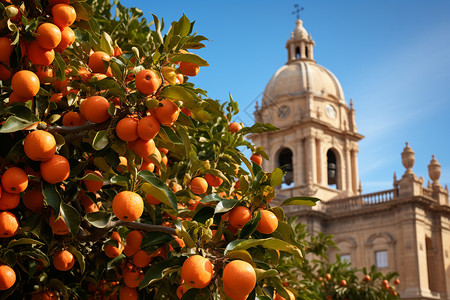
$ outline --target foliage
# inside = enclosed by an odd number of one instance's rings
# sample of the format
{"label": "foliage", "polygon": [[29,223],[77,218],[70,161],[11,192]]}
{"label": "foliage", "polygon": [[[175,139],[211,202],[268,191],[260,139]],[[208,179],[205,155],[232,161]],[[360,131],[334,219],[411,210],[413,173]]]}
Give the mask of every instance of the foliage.
{"label": "foliage", "polygon": [[[147,23],[139,9],[128,9],[115,2],[116,12],[114,20],[111,14],[112,5],[105,1],[72,1],[77,17],[72,26],[76,39],[72,45],[55,53],[55,57],[49,65],[36,65],[30,61],[30,48],[37,38],[36,29],[44,22],[52,22],[52,4],[65,1],[0,1],[0,37],[7,37],[14,47],[8,60],[1,61],[1,67],[12,74],[1,81],[0,110],[0,172],[16,166],[28,174],[28,189],[20,194],[22,202],[10,211],[19,219],[20,227],[13,237],[0,238],[0,262],[14,268],[17,278],[13,287],[0,292],[0,298],[24,299],[48,291],[55,292],[60,299],[115,299],[126,282],[125,275],[132,271],[143,275],[138,287],[141,299],[176,299],[175,291],[180,284],[180,269],[188,256],[199,254],[209,259],[215,268],[212,283],[202,290],[190,289],[182,299],[212,299],[225,298],[221,276],[224,266],[231,260],[238,259],[249,262],[256,272],[257,284],[247,299],[270,299],[272,295],[268,288],[288,297],[278,272],[270,263],[279,251],[300,260],[304,257],[301,244],[293,238],[281,206],[271,207],[269,203],[275,196],[274,188],[281,183],[283,174],[279,168],[268,174],[239,151],[240,147],[248,147],[252,152],[268,156],[244,138],[245,134],[277,130],[271,124],[256,124],[233,133],[228,130],[228,125],[238,111],[238,103],[231,98],[226,104],[208,98],[205,91],[197,87],[181,74],[179,63],[187,62],[204,68],[209,64],[198,55],[187,50],[203,48],[206,38],[193,32],[193,23],[184,15],[163,34],[164,22],[153,15],[153,23]],[[116,133],[117,123],[126,117],[142,120],[148,114],[157,115],[165,99],[172,100],[181,111],[173,124],[162,125],[153,140],[157,147],[151,155],[138,156],[135,144],[120,139]],[[55,137],[57,154],[67,159],[70,165],[70,176],[55,184],[42,179],[40,162],[29,159],[24,150],[24,139],[35,130],[47,131]],[[117,220],[111,205],[115,196],[122,191],[133,191],[145,199],[150,194],[162,203],[157,204],[145,203],[144,213],[135,221]],[[64,118],[70,111],[86,117],[82,107],[92,96],[101,96],[108,100],[107,121],[99,123],[86,122],[83,118],[77,126],[63,125]],[[11,78],[20,70],[30,70],[40,76],[40,91],[30,99],[13,103]],[[138,267],[131,254],[124,252],[113,257],[105,255],[112,249],[120,249],[131,230],[141,230],[144,234],[140,248],[153,258],[144,267]],[[163,80],[152,94],[142,94],[136,87],[136,74],[143,70],[153,70]],[[257,232],[261,209],[271,210],[279,218],[278,229],[270,235]],[[236,206],[247,206],[253,217],[242,229],[233,228],[228,221],[229,212]],[[224,182],[218,187],[208,187],[206,192],[196,196],[191,187],[191,179],[212,174]],[[69,271],[55,270],[52,256],[64,248],[74,255],[76,263]],[[31,209],[23,201],[28,190],[42,192],[44,209]],[[105,72],[93,72],[90,60],[97,51],[105,52],[111,58],[102,60]],[[314,205],[317,199],[296,197],[285,201],[283,205]],[[69,232],[57,235],[52,218],[65,223]],[[87,181],[103,183],[99,190],[89,191]],[[61,94],[61,100],[53,100],[56,94]],[[62,170],[56,166],[52,170],[57,173]],[[85,173],[86,169],[100,173]],[[88,113],[97,113],[95,108]]]}
{"label": "foliage", "polygon": [[327,254],[328,250],[336,248],[335,244],[332,239],[332,235],[327,235],[320,233],[316,235],[312,235],[308,233],[305,225],[297,222],[293,218],[288,221],[292,226],[296,241],[304,247],[305,255],[304,259],[300,260],[289,255],[281,254],[280,262],[277,269],[282,275],[282,280],[298,292],[299,296],[297,299],[369,299],[377,300],[382,299],[398,299],[399,297],[396,287],[395,281],[399,275],[395,272],[389,272],[385,274],[377,270],[375,266],[371,266],[369,270],[365,268],[360,269],[352,267],[350,262],[346,260],[342,261],[338,254],[336,257],[336,263],[330,263]]}

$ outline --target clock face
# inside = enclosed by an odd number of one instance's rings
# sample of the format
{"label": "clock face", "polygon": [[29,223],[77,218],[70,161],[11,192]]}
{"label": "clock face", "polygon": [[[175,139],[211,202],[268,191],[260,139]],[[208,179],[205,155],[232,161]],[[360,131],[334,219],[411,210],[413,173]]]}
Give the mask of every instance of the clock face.
{"label": "clock face", "polygon": [[286,105],[281,106],[278,110],[278,117],[282,119],[283,119],[288,117],[290,113],[290,107]]}
{"label": "clock face", "polygon": [[336,118],[336,111],[334,107],[332,105],[328,104],[326,107],[326,112],[329,118],[333,119]]}

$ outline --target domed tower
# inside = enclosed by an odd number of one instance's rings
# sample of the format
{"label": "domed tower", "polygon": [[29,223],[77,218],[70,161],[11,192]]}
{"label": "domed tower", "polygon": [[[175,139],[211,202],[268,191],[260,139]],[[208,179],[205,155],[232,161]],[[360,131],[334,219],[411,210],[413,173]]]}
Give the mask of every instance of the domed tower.
{"label": "domed tower", "polygon": [[261,107],[257,107],[254,114],[256,122],[264,122],[271,123],[278,127],[280,131],[252,135],[251,138],[257,146],[263,146],[271,159],[263,162],[263,168],[267,170],[282,166],[287,173],[284,179],[285,182],[278,194],[288,196],[310,195],[326,200],[354,195],[358,194],[359,185],[357,155],[358,151],[358,141],[364,137],[357,133],[352,99],[349,107],[345,101],[343,90],[338,80],[329,70],[314,61],[314,42],[304,27],[302,20],[298,19],[295,28],[286,44],[288,59],[287,63],[275,72],[265,89],[262,99]]}

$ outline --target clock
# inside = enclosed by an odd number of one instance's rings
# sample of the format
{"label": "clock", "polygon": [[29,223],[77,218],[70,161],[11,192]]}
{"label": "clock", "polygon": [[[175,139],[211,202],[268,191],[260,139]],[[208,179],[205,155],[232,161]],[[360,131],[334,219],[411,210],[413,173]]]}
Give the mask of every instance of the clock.
{"label": "clock", "polygon": [[327,116],[331,119],[335,119],[336,117],[336,111],[334,107],[332,105],[328,104],[327,103],[326,110]]}
{"label": "clock", "polygon": [[286,105],[281,106],[278,110],[278,117],[282,119],[284,119],[288,117],[290,113],[290,107]]}

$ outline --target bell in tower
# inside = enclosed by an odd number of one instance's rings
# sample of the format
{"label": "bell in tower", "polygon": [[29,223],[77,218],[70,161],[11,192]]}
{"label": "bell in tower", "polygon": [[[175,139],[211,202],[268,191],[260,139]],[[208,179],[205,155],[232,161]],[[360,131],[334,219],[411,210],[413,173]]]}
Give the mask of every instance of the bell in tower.
{"label": "bell in tower", "polygon": [[336,157],[332,150],[328,150],[327,153],[327,167],[328,185],[331,186],[336,185],[337,183],[337,166]]}
{"label": "bell in tower", "polygon": [[294,180],[293,175],[293,169],[292,152],[290,149],[286,148],[280,151],[278,158],[278,164],[282,169],[285,173],[283,180],[285,184],[290,185],[292,184]]}

